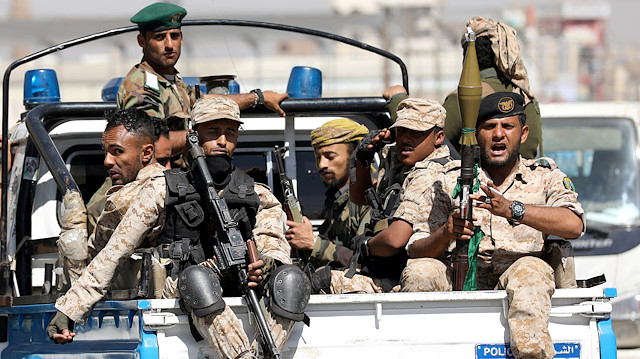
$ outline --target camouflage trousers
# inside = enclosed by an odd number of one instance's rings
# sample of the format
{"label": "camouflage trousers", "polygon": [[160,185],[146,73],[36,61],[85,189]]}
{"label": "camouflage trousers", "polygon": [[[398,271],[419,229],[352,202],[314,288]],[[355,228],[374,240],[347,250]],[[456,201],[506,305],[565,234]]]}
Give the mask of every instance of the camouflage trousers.
{"label": "camouflage trousers", "polygon": [[[227,358],[231,359],[236,358],[241,359],[258,358],[258,353],[260,345],[257,338],[250,342],[241,322],[228,305],[225,305],[224,311],[210,314],[201,318],[191,314],[195,326],[201,334],[218,354],[220,358]],[[275,343],[281,351],[288,339],[295,322],[275,315],[266,310],[265,316]],[[163,293],[163,298],[179,298],[179,293],[177,285],[178,281],[168,277],[165,283],[165,287]]]}
{"label": "camouflage trousers", "polygon": [[389,279],[375,279],[364,275],[356,274],[351,278],[344,277],[348,269],[343,271],[337,270],[331,270],[331,282],[330,289],[331,293],[323,293],[326,294],[337,294],[360,293],[380,293],[398,291],[397,281]]}
{"label": "camouflage trousers", "polygon": [[[555,290],[554,273],[550,266],[541,259],[529,256],[520,258],[509,267],[500,277],[495,289],[506,289],[509,306],[507,321],[509,325],[511,340],[511,350],[516,358],[541,359],[552,358],[556,355],[548,329],[551,306],[551,298]],[[429,258],[409,259],[400,279],[401,291],[411,292],[422,291],[452,291],[452,269],[439,260]]]}

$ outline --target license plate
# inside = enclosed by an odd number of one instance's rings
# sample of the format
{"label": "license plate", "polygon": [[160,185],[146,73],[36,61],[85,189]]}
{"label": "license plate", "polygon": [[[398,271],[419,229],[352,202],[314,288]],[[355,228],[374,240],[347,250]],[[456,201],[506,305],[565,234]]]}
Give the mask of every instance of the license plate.
{"label": "license plate", "polygon": [[[510,359],[514,358],[511,350],[509,344],[476,344],[476,359]],[[581,343],[554,343],[554,347],[556,351],[556,356],[553,358],[574,359],[580,359],[581,349]]]}

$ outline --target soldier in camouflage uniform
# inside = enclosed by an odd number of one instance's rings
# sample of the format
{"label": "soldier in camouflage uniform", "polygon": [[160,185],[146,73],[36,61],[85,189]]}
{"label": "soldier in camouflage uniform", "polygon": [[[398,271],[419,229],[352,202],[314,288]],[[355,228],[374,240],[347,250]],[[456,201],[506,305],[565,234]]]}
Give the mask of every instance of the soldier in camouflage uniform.
{"label": "soldier in camouflage uniform", "polygon": [[[288,308],[279,309],[271,285],[275,280],[269,281],[269,277],[274,278],[285,271],[299,276],[287,280],[293,282],[301,278],[307,287],[306,300],[297,297],[306,295],[303,286],[289,292],[292,303],[297,298],[306,306],[311,288],[308,278],[299,268],[292,265],[290,255],[291,248],[284,237],[281,205],[266,185],[256,182],[232,164],[232,158],[238,139],[238,130],[241,123],[238,105],[230,99],[219,97],[200,99],[193,108],[193,122],[217,191],[227,202],[231,215],[239,224],[241,231],[252,231],[260,259],[256,262],[248,264],[249,286],[258,289],[264,288],[266,295],[270,297],[265,315],[275,343],[281,350],[286,342],[296,321],[305,320],[301,313],[287,313]],[[193,239],[192,232],[181,226],[183,216],[174,214],[188,202],[178,202],[167,206],[167,226],[157,242],[168,244],[169,258],[173,258],[173,268],[166,282],[163,297],[168,298],[180,298],[193,307],[190,311],[195,326],[222,358],[256,358],[259,347],[256,340],[250,342],[239,320],[222,298],[219,288],[230,294],[236,294],[238,278],[229,273],[219,271],[210,244],[214,239],[185,243],[183,233]],[[204,239],[212,236],[209,223],[206,219],[202,225],[196,226],[195,236]],[[198,264],[203,264],[216,279],[210,283],[199,281],[199,276],[192,274],[206,270]],[[212,296],[208,290],[211,285],[221,297],[213,304],[206,301]],[[168,200],[173,201],[173,184],[168,184]],[[172,174],[185,173],[180,169],[173,169]],[[188,182],[194,184],[194,177],[187,177]],[[205,200],[201,200],[203,209],[206,213]],[[242,232],[245,239],[252,234]],[[177,250],[183,257],[173,255]],[[191,300],[198,297],[207,299]]]}
{"label": "soldier in camouflage uniform", "polygon": [[[508,25],[497,21],[480,17],[470,19],[465,28],[470,26],[476,34],[476,49],[483,92],[483,97],[495,92],[515,92],[525,96],[525,112],[529,129],[529,136],[520,148],[520,154],[525,158],[530,159],[535,158],[537,153],[542,155],[542,130],[541,119],[538,102],[530,90],[528,74],[520,53],[516,31]],[[446,138],[460,151],[459,144],[462,122],[458,105],[457,90],[447,96],[443,104],[447,112],[445,130]],[[467,43],[464,34],[461,41],[465,52]]]}
{"label": "soldier in camouflage uniform", "polygon": [[[127,109],[105,114],[108,122],[102,138],[102,143],[105,150],[105,164],[109,169],[109,175],[114,185],[107,193],[107,199],[105,209],[98,219],[95,231],[89,238],[89,251],[93,259],[65,295],[56,301],[57,313],[47,328],[50,338],[57,343],[65,343],[74,340],[73,323],[83,323],[95,304],[102,299],[116,277],[122,262],[129,257],[137,248],[152,248],[164,222],[164,201],[165,195],[164,168],[156,162],[153,156],[154,150],[154,122],[143,110]],[[64,196],[65,209],[76,207],[84,207],[81,196]],[[63,216],[63,230],[59,241],[64,242],[67,216]],[[80,217],[87,219],[83,212]]]}
{"label": "soldier in camouflage uniform", "polygon": [[[170,3],[154,3],[142,9],[129,20],[138,25],[140,32],[136,39],[143,52],[142,61],[131,69],[120,86],[117,96],[117,101],[119,108],[135,107],[145,110],[150,116],[168,120],[171,133],[171,142],[174,155],[181,154],[185,146],[185,132],[189,127],[191,108],[197,98],[194,89],[184,83],[175,66],[180,56],[182,41],[181,22],[187,12],[184,8]],[[225,95],[238,103],[241,109],[263,105],[282,116],[286,115],[278,104],[289,95],[256,89],[247,94]],[[205,97],[221,95],[206,95]]]}
{"label": "soldier in camouflage uniform", "polygon": [[[511,348],[516,358],[553,358],[555,353],[548,329],[551,301],[555,286],[553,269],[541,259],[544,246],[549,234],[569,239],[578,238],[584,231],[584,212],[577,200],[577,195],[569,178],[548,158],[543,159],[549,164],[543,164],[538,160],[527,160],[518,155],[519,145],[525,142],[528,134],[523,97],[512,92],[490,94],[482,100],[476,127],[478,141],[480,148],[482,169],[478,176],[483,194],[474,194],[470,197],[475,200],[474,221],[485,233],[480,243],[477,258],[477,289],[506,289],[509,302],[508,321],[511,337]],[[450,194],[455,185],[456,177],[451,171],[439,174],[416,167],[406,180],[403,201],[395,216],[414,223],[414,232],[407,244],[407,250],[411,258],[402,276],[402,285],[404,291],[434,291],[451,290],[451,253],[456,239],[469,240],[474,231],[474,223],[463,221]]]}
{"label": "soldier in camouflage uniform", "polygon": [[[439,148],[444,138],[443,130],[445,114],[444,109],[436,101],[414,98],[404,98],[397,108],[397,119],[390,129],[396,128],[396,143],[384,146],[381,152],[381,163],[375,188],[370,173],[370,166],[374,155],[384,144],[383,140],[389,137],[390,130],[373,131],[361,141],[357,148],[355,165],[356,181],[350,183],[350,193],[352,201],[359,204],[371,204],[370,212],[371,220],[366,226],[365,233],[357,238],[359,245],[356,249],[357,256],[352,261],[349,271],[332,273],[332,292],[337,293],[357,291],[356,285],[351,282],[365,283],[365,288],[377,288],[385,292],[392,291],[396,286],[407,259],[406,251],[402,250],[391,256],[371,256],[368,252],[367,241],[388,227],[398,205],[403,181],[409,170],[418,162],[427,158],[434,160],[431,156],[435,149]],[[383,95],[387,98],[392,97],[392,92],[399,91],[406,93],[402,87],[388,89]],[[436,160],[446,162],[450,161],[447,151],[445,156]],[[359,274],[355,274],[358,263],[360,267]],[[377,202],[372,204],[367,201]]]}
{"label": "soldier in camouflage uniform", "polygon": [[325,194],[326,198],[322,214],[325,220],[319,229],[319,234],[317,238],[313,233],[313,228],[308,218],[303,217],[304,223],[297,223],[293,221],[287,221],[288,229],[285,236],[293,248],[311,251],[310,261],[316,268],[331,263],[331,268],[344,268],[349,266],[354,251],[353,238],[364,230],[364,223],[368,222],[368,206],[359,206],[349,200],[349,159],[358,143],[369,131],[365,126],[348,119],[331,120],[311,132],[311,141],[316,157],[316,164],[323,181],[329,188]]}
{"label": "soldier in camouflage uniform", "polygon": [[[169,132],[166,120],[155,120],[154,123],[155,130],[154,153],[154,157],[156,161],[165,168],[170,169],[171,167],[170,159],[171,155],[171,149],[169,141]],[[87,231],[89,234],[93,233],[97,220],[105,207],[106,199],[106,193],[113,185],[110,177],[107,177],[102,185],[94,194],[90,199],[86,206],[87,212]]]}
{"label": "soldier in camouflage uniform", "polygon": [[[396,144],[398,160],[407,171],[414,166],[419,167],[426,166],[439,169],[448,164],[453,162],[449,155],[448,147],[442,145],[444,138],[443,126],[444,128],[445,111],[437,102],[429,100],[413,98],[407,98],[401,101],[397,109],[397,120],[390,128],[397,128]],[[365,284],[365,288],[378,286],[379,291],[399,290],[395,286],[404,267],[406,260],[404,245],[412,233],[412,222],[394,219],[393,221],[370,222],[372,232],[376,232],[374,236],[367,236],[360,247],[361,262],[363,266],[361,273],[371,277],[364,280],[362,275],[356,275],[351,279],[360,284]],[[342,292],[341,286],[353,289],[354,285],[349,279],[350,274],[341,277],[339,273],[332,273],[332,290]],[[362,164],[358,163],[357,183],[361,186],[371,183],[368,171]],[[390,181],[401,182],[397,179],[390,179],[381,173],[384,178],[376,186],[388,186]],[[374,148],[384,136],[379,133],[368,147]],[[391,248],[386,245],[394,241],[400,243],[395,247]],[[362,143],[358,148],[358,154],[365,149]],[[400,172],[400,176],[403,180],[406,172]],[[389,205],[387,197],[383,205]],[[386,228],[378,228],[382,222]],[[395,217],[393,213],[389,213],[389,217]]]}
{"label": "soldier in camouflage uniform", "polygon": [[[111,193],[110,189],[113,185],[111,178],[107,177],[100,188],[95,192],[86,205],[86,228],[88,235],[94,232],[98,219],[106,207],[107,193]],[[156,162],[167,169],[171,169],[171,150],[168,127],[166,120],[154,119],[153,123],[155,130],[154,153],[153,155]],[[75,257],[68,250],[69,244],[64,244],[58,248],[64,248],[66,257],[62,265],[65,274],[59,282],[59,289],[63,291],[68,287],[67,278],[69,278],[68,282],[72,282],[77,279],[87,263],[87,256],[92,259],[91,253],[87,253],[86,248],[84,251],[84,260],[74,260]],[[130,289],[139,278],[141,264],[139,260],[128,260],[126,265],[121,272],[127,274],[124,276],[119,276],[119,280],[114,283],[111,289]],[[59,241],[59,243],[70,243],[67,241]],[[157,280],[162,281],[162,276],[159,276]],[[84,242],[84,247],[87,247],[86,242]],[[154,265],[159,264],[154,261]],[[83,242],[78,241],[79,245]],[[83,218],[81,215],[77,218]]]}

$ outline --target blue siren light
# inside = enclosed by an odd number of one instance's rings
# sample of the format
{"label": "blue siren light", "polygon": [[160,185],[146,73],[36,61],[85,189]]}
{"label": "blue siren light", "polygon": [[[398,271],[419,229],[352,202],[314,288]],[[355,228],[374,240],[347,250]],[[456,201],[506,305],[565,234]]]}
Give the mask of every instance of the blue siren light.
{"label": "blue siren light", "polygon": [[287,87],[287,92],[291,98],[317,98],[322,96],[322,74],[319,69],[307,66],[296,66],[292,68]]}
{"label": "blue siren light", "polygon": [[113,78],[107,82],[101,91],[101,97],[104,102],[116,102],[118,90],[123,80],[123,77],[119,77],[117,78]]}
{"label": "blue siren light", "polygon": [[24,96],[23,103],[25,107],[32,108],[39,104],[43,103],[60,102],[60,95],[57,77],[55,70],[51,69],[38,69],[36,70],[30,70],[25,73],[24,90]]}
{"label": "blue siren light", "polygon": [[229,94],[239,94],[240,92],[240,86],[238,82],[234,80],[230,80],[228,84],[229,92]]}

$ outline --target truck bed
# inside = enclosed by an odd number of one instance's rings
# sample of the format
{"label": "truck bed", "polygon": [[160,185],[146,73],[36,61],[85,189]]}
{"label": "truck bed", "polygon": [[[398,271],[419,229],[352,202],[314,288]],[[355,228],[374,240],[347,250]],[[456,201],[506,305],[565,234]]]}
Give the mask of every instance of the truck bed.
{"label": "truck bed", "polygon": [[[297,323],[283,351],[282,358],[510,358],[509,333],[506,317],[506,291],[477,291],[473,292],[401,293],[334,295],[313,295],[306,311],[311,319],[311,327]],[[140,358],[218,358],[205,341],[195,342],[189,330],[188,319],[179,309],[178,300],[154,300],[102,301],[93,312],[85,325],[76,326],[77,337],[72,344],[57,346],[47,339],[44,329],[55,311],[52,304],[19,306],[3,309],[2,313],[7,314],[9,323],[9,340],[2,349],[2,358],[36,357],[41,358],[81,357]],[[609,298],[616,296],[615,289],[589,288],[585,289],[560,289],[554,294],[550,330],[558,354],[555,358],[615,358],[616,352],[615,338],[611,329]],[[253,324],[250,320],[242,298],[225,298],[226,302],[241,319],[250,339],[254,337]]]}

